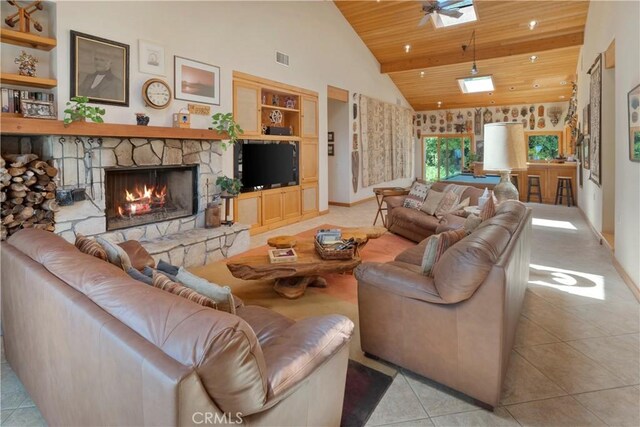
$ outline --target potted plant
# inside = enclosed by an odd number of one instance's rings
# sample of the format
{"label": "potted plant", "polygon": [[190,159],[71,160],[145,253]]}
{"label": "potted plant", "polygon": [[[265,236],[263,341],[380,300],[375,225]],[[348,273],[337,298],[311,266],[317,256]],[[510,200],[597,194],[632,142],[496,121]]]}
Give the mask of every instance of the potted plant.
{"label": "potted plant", "polygon": [[474,170],[474,162],[477,161],[478,157],[476,153],[470,152],[466,157],[466,169],[472,171]]}
{"label": "potted plant", "polygon": [[[239,135],[243,133],[242,129],[235,121],[232,113],[217,113],[212,116],[212,129],[216,130],[221,133],[227,133],[229,137],[229,143],[234,144],[237,142]],[[222,144],[223,149],[227,150],[227,145],[224,141],[220,143]]]}
{"label": "potted plant", "polygon": [[98,107],[93,107],[88,105],[89,97],[80,96],[76,97],[72,97],[70,101],[66,103],[67,107],[64,111],[65,115],[63,120],[66,127],[73,122],[90,120],[95,123],[104,123],[102,116],[105,114],[105,110]]}
{"label": "potted plant", "polygon": [[242,188],[242,182],[238,179],[234,178],[230,178],[226,176],[219,176],[216,180],[216,185],[220,186],[222,192],[232,196],[237,196]]}

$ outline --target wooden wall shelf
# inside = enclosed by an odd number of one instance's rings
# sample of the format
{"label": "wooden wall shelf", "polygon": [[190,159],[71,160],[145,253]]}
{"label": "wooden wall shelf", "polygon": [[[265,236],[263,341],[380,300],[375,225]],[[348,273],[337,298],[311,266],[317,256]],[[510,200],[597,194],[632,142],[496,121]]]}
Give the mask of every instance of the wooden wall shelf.
{"label": "wooden wall shelf", "polygon": [[55,39],[34,34],[16,31],[5,28],[0,28],[0,41],[3,43],[33,48],[45,51],[49,51],[56,47],[57,43]]}
{"label": "wooden wall shelf", "polygon": [[3,84],[13,85],[34,87],[47,89],[51,89],[57,86],[57,80],[45,78],[24,76],[17,74],[4,73],[0,73],[0,82]]}
{"label": "wooden wall shelf", "polygon": [[191,140],[228,140],[228,134],[206,129],[188,129],[154,126],[143,126],[122,124],[75,122],[66,127],[62,121],[58,120],[19,118],[1,114],[1,134],[6,135],[52,135],[75,136],[108,137],[128,137]]}

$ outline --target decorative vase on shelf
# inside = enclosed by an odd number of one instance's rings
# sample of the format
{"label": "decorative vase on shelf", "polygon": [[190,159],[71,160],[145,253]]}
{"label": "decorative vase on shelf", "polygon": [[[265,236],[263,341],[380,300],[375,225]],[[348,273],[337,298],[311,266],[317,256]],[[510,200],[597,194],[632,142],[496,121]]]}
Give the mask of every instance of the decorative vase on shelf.
{"label": "decorative vase on shelf", "polygon": [[137,125],[143,126],[147,126],[150,120],[150,118],[144,113],[136,113],[135,112]]}

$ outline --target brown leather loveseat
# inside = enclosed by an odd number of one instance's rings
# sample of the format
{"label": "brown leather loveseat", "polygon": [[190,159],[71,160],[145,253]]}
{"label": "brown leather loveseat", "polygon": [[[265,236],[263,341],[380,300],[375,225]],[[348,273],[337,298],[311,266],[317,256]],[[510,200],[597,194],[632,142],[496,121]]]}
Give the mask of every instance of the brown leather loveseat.
{"label": "brown leather loveseat", "polygon": [[508,201],[499,205],[495,216],[481,223],[475,231],[449,248],[435,265],[433,278],[422,274],[421,267],[424,244],[418,245],[402,253],[389,263],[365,263],[357,268],[360,335],[362,350],[366,353],[386,360],[466,394],[494,408],[499,403],[502,386],[528,280],[530,255],[531,211],[518,201]]}
{"label": "brown leather loveseat", "polygon": [[6,358],[50,425],[164,425],[205,425],[242,422],[250,426],[339,425],[353,323],[343,316],[331,315],[294,321],[265,308],[248,306],[239,308],[236,316],[211,309],[134,280],[117,267],[81,252],[58,236],[40,230],[26,229],[13,235],[2,249],[2,321]]}
{"label": "brown leather loveseat", "polygon": [[[407,208],[403,206],[406,196],[389,196],[384,199],[387,205],[388,211],[386,222],[387,229],[393,233],[397,234],[413,241],[419,242],[433,234],[436,234],[442,231],[460,226],[464,219],[453,215],[447,215],[441,220],[433,216],[419,210],[411,208]],[[484,190],[469,186],[460,197],[460,201],[468,197],[470,198],[470,206],[477,206],[479,197],[481,197]],[[443,192],[450,183],[440,182],[435,182],[430,188],[435,191]]]}

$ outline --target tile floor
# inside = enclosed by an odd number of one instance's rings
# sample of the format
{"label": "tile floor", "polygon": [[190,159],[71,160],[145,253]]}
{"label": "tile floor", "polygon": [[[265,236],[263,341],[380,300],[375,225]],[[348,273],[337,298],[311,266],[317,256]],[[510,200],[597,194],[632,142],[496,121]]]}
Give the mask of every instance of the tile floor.
{"label": "tile floor", "polygon": [[[466,397],[426,379],[405,371],[399,373],[368,422],[369,426],[569,426],[606,425],[613,426],[639,426],[640,420],[640,306],[613,267],[607,250],[597,242],[576,208],[531,204],[534,211],[534,225],[530,281],[504,388],[501,405],[492,412],[480,409]],[[40,426],[46,423],[6,361],[2,352],[1,424],[7,426]],[[333,207],[328,215],[252,237],[251,247],[263,245],[269,237],[280,234],[295,234],[322,224],[349,226],[369,225],[375,213],[375,203],[371,201],[351,208]]]}

